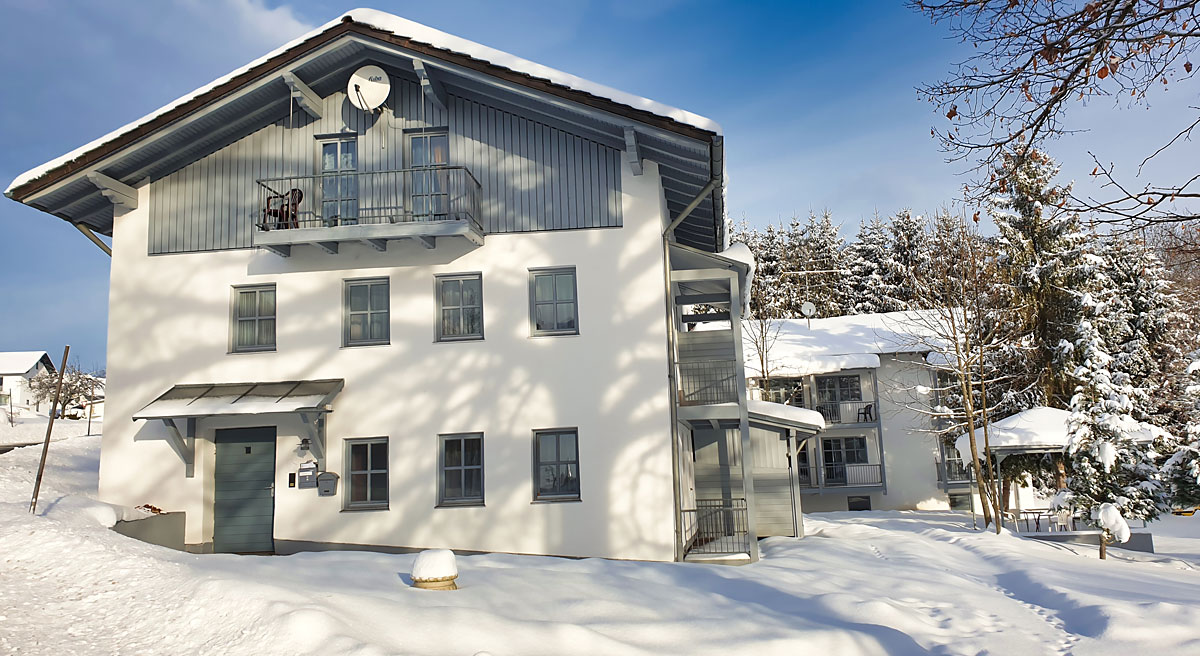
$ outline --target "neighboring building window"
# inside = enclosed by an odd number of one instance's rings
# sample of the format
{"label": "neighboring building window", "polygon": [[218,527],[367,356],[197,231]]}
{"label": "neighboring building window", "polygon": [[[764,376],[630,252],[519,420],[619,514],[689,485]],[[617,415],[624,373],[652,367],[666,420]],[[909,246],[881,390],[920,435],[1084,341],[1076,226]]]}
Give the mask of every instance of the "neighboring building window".
{"label": "neighboring building window", "polygon": [[367,509],[388,508],[388,445],[387,438],[346,440],[346,454],[348,486],[347,509]]}
{"label": "neighboring building window", "polygon": [[438,276],[436,280],[437,298],[437,340],[442,341],[474,340],[483,339],[483,321],[482,280],[480,274]]}
{"label": "neighboring building window", "polygon": [[851,479],[858,480],[861,476],[856,476],[848,471],[848,466],[868,464],[866,437],[845,437],[843,438],[823,438],[822,443],[822,450],[825,480],[832,484],[845,484]]}
{"label": "neighboring building window", "polygon": [[968,511],[972,510],[972,497],[968,494],[949,494],[949,501],[951,510],[960,511]]}
{"label": "neighboring building window", "polygon": [[439,505],[482,505],[484,501],[483,462],[483,434],[456,434],[439,436]]}
{"label": "neighboring building window", "polygon": [[357,144],[356,137],[345,139],[328,140],[320,142],[321,154],[321,197],[322,217],[326,226],[347,225],[357,225],[359,216],[357,162]]}
{"label": "neighboring building window", "polygon": [[449,209],[449,171],[444,168],[448,163],[449,143],[447,130],[424,130],[408,136],[408,159],[411,172],[409,200],[413,220],[424,221],[446,220]]}
{"label": "neighboring building window", "polygon": [[579,464],[577,444],[577,432],[574,428],[569,430],[537,431],[534,436],[535,464],[535,500],[576,500],[580,499]]}
{"label": "neighboring building window", "polygon": [[344,346],[376,345],[389,343],[389,283],[387,279],[345,281],[345,313]]}
{"label": "neighboring building window", "polygon": [[855,421],[873,421],[873,409],[864,411],[862,403],[853,403],[862,401],[861,387],[858,375],[839,375],[837,376],[821,376],[816,378],[816,408],[829,423],[841,423]]}
{"label": "neighboring building window", "polygon": [[549,335],[578,334],[576,279],[575,268],[531,271],[531,319],[534,335]]}
{"label": "neighboring building window", "polygon": [[853,511],[867,511],[871,510],[871,500],[869,496],[848,496],[847,499],[848,510]]}
{"label": "neighboring building window", "polygon": [[764,394],[764,400],[799,407],[804,407],[803,378],[797,377],[780,377],[782,378],[759,379],[759,385]]}
{"label": "neighboring building window", "polygon": [[234,287],[233,351],[238,352],[274,350],[276,345],[276,297],[275,284],[249,287]]}

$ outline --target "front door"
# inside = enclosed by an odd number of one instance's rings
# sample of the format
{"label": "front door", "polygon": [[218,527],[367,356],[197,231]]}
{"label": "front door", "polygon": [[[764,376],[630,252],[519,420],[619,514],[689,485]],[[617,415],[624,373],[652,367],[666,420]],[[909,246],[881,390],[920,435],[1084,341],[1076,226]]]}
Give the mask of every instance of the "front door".
{"label": "front door", "polygon": [[274,552],[273,525],[276,429],[272,427],[216,430],[216,450],[214,505],[214,552],[222,553]]}

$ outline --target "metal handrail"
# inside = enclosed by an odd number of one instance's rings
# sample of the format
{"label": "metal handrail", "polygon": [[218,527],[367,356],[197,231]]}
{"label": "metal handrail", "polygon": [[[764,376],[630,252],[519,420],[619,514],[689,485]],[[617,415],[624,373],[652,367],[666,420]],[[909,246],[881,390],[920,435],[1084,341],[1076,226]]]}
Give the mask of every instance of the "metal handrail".
{"label": "metal handrail", "polygon": [[708,500],[700,499],[695,501],[696,508],[682,510],[684,527],[687,545],[686,553],[721,554],[750,553],[748,511],[746,500],[741,498]]}

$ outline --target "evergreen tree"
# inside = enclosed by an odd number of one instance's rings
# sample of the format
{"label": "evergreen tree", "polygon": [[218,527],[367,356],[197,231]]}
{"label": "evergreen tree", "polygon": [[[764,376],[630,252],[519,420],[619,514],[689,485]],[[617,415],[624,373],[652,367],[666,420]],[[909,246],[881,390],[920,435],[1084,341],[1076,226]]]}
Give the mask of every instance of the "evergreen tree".
{"label": "evergreen tree", "polygon": [[920,276],[927,275],[929,269],[928,250],[925,243],[926,234],[924,218],[905,209],[893,216],[888,224],[889,248],[883,264],[882,278],[883,312],[915,309],[919,307],[919,294],[913,282]]}
{"label": "evergreen tree", "polygon": [[1164,475],[1170,485],[1174,504],[1179,507],[1191,507],[1200,506],[1200,353],[1196,353],[1197,360],[1188,367],[1187,372],[1191,384],[1185,388],[1190,412],[1190,419],[1182,442],[1164,465]]}
{"label": "evergreen tree", "polygon": [[848,313],[847,306],[849,298],[848,280],[849,274],[844,249],[844,241],[839,232],[840,226],[835,226],[832,221],[832,214],[827,210],[819,217],[812,212],[805,224],[798,248],[800,254],[799,263],[805,272],[800,284],[803,288],[804,299],[815,303],[817,317],[828,317],[841,316]]}
{"label": "evergreen tree", "polygon": [[855,240],[845,250],[845,261],[850,273],[846,303],[846,312],[852,314],[868,314],[886,311],[887,301],[883,293],[884,263],[889,258],[890,242],[886,224],[877,216],[868,222],[861,224]]}

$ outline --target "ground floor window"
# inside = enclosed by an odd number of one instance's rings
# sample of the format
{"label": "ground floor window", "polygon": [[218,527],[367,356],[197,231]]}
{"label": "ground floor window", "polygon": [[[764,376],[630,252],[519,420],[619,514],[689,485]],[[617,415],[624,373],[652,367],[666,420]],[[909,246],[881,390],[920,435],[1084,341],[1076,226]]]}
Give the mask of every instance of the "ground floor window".
{"label": "ground floor window", "polygon": [[564,430],[536,431],[534,438],[534,451],[535,500],[576,500],[580,499],[579,465],[577,431],[573,428]]}
{"label": "ground floor window", "polygon": [[483,459],[483,436],[482,433],[439,435],[439,477],[438,486],[439,494],[438,503],[443,506],[458,505],[482,505],[484,500]]}
{"label": "ground floor window", "polygon": [[827,438],[822,439],[822,451],[825,480],[832,484],[844,483],[847,479],[848,471],[854,469],[854,465],[868,465],[866,438],[862,436],[855,437]]}
{"label": "ground floor window", "polygon": [[346,455],[348,487],[347,509],[369,509],[388,508],[388,447],[387,438],[362,439],[346,440]]}
{"label": "ground floor window", "polygon": [[847,502],[848,510],[853,511],[867,511],[871,510],[871,498],[868,496],[847,496]]}

